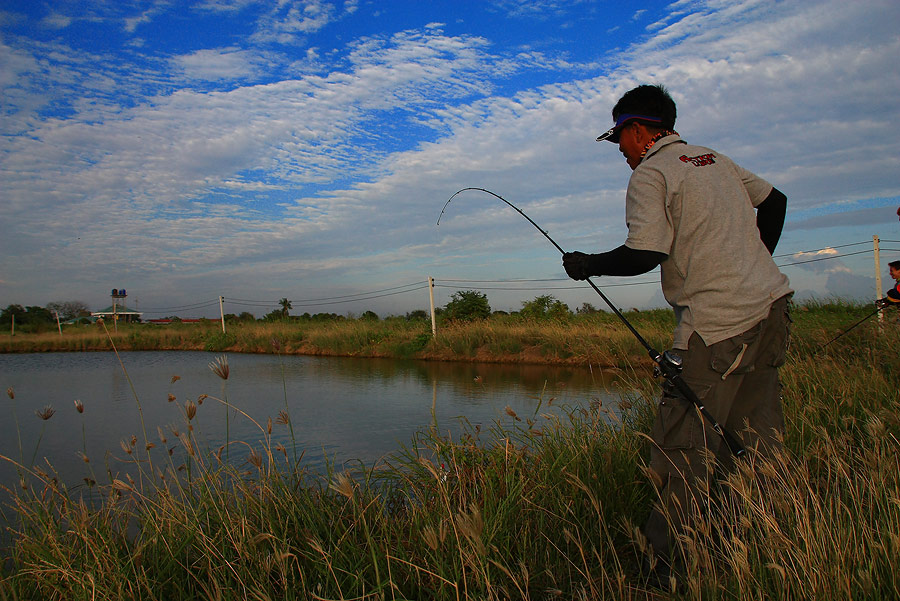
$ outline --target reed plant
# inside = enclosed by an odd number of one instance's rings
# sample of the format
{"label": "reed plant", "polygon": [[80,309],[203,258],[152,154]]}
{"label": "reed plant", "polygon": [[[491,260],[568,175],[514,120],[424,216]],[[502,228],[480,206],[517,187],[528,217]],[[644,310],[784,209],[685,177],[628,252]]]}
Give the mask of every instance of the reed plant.
{"label": "reed plant", "polygon": [[[271,443],[272,422],[257,425],[263,442],[254,446],[234,440],[246,450],[240,461],[219,462],[215,452],[203,452],[188,427],[178,437],[179,452],[137,481],[119,478],[101,486],[102,502],[90,506],[49,471],[23,466],[32,485],[14,494],[13,545],[5,553],[0,598],[31,599],[596,599],[883,599],[900,597],[896,559],[900,554],[900,361],[894,351],[900,341],[898,328],[861,327],[823,348],[836,331],[814,328],[801,313],[782,378],[787,428],[784,451],[772,458],[752,457],[717,483],[716,502],[692,509],[701,516],[682,538],[683,566],[677,583],[652,583],[638,569],[648,552],[639,528],[656,499],[646,474],[648,432],[658,391],[652,382],[639,378],[614,408],[595,402],[551,414],[545,410],[551,399],[542,399],[532,415],[518,415],[511,410],[489,428],[467,427],[454,438],[433,423],[395,453],[370,466],[330,467],[324,477],[289,468],[288,450]],[[178,470],[177,455],[193,460],[193,473]],[[483,335],[479,344],[497,343],[499,326]],[[853,314],[834,323],[852,324]],[[461,339],[473,334],[460,327]]]}
{"label": "reed plant", "polygon": [[[230,324],[226,335],[215,321],[162,325],[122,324],[107,337],[102,325],[77,326],[64,330],[64,336],[53,333],[0,336],[0,352],[21,352],[111,350],[114,346],[120,351],[143,350],[204,350],[218,353],[231,352],[296,354],[476,361],[547,363],[574,365],[595,365],[628,369],[651,364],[646,351],[616,316],[608,312],[597,311],[570,315],[561,319],[538,319],[498,314],[485,319],[470,321],[439,321],[436,336],[432,335],[429,321],[392,317],[379,320],[343,318],[320,320],[303,319],[280,321],[241,322]],[[799,333],[798,344],[821,346],[844,329],[872,312],[872,306],[833,301],[825,302],[810,301],[795,307],[795,330]],[[669,345],[675,321],[673,311],[657,309],[646,311],[626,310],[625,315],[653,348],[663,350]],[[897,310],[887,309],[882,320],[874,316],[846,336],[857,342],[883,324],[897,324]],[[273,338],[281,343],[277,352],[272,345]]]}

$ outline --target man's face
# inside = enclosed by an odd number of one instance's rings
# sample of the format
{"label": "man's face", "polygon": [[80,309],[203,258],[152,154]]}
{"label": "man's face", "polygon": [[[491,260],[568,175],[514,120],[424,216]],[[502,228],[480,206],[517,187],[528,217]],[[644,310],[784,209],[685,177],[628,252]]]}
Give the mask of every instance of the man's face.
{"label": "man's face", "polygon": [[619,137],[619,150],[625,157],[628,164],[633,171],[640,163],[644,144],[641,143],[639,134],[641,129],[640,125],[635,122],[631,122],[621,129]]}
{"label": "man's face", "polygon": [[894,279],[895,280],[900,280],[900,269],[897,269],[891,266],[889,269],[890,277]]}

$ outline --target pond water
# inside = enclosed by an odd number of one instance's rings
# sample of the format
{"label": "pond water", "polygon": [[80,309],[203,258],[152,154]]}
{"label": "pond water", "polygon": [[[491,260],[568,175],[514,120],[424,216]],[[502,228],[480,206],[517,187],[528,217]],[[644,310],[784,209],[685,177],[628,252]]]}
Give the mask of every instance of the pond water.
{"label": "pond water", "polygon": [[[111,352],[73,353],[0,354],[0,387],[14,392],[14,399],[4,394],[0,435],[0,454],[26,466],[51,464],[66,484],[79,483],[93,471],[99,482],[126,471],[131,461],[121,445],[137,438],[136,448],[144,449],[144,435],[157,446],[155,454],[180,445],[172,431],[186,431],[185,404],[207,394],[191,423],[202,448],[214,451],[227,441],[242,441],[258,447],[264,436],[254,420],[264,429],[272,419],[272,441],[292,449],[291,429],[277,421],[280,411],[289,416],[297,451],[307,469],[322,474],[330,461],[338,467],[360,462],[368,466],[410,442],[436,418],[441,432],[459,435],[462,420],[487,428],[495,422],[512,424],[507,407],[523,418],[562,411],[561,407],[583,407],[596,400],[615,408],[620,394],[612,376],[595,368],[432,362],[327,357],[227,354],[228,380],[221,379],[209,367],[221,354],[202,352],[130,352],[117,355]],[[0,461],[0,485],[11,486],[17,479],[17,468],[9,461]],[[229,445],[230,458],[246,457],[246,444]],[[45,421],[35,414],[51,408],[53,415]],[[76,411],[76,399],[84,406],[83,414]],[[229,409],[218,399],[225,400],[236,409]],[[91,460],[84,463],[81,452]]]}

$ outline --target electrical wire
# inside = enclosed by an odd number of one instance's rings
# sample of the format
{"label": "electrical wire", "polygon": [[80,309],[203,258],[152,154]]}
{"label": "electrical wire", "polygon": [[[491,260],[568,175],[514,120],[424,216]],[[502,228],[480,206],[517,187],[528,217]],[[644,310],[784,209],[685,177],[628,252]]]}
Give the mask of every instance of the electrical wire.
{"label": "electrical wire", "polygon": [[[465,290],[485,290],[523,292],[550,290],[580,290],[584,287],[577,285],[565,286],[524,286],[524,284],[543,284],[557,282],[568,282],[570,278],[504,279],[490,280],[455,278],[435,278],[432,285],[436,288],[455,288]],[[292,307],[314,307],[364,301],[421,291],[428,288],[428,283],[418,281],[396,286],[345,295],[289,300]],[[197,310],[216,306],[220,302],[218,298],[190,304],[166,307],[142,308],[142,313],[155,314]],[[874,253],[873,248],[860,251],[842,253],[782,263],[777,266],[781,268],[844,258],[863,254]],[[281,300],[226,298],[222,297],[226,304],[249,307],[279,307]],[[864,241],[830,246],[817,249],[774,255],[773,258],[796,257],[831,250],[868,244],[872,241]],[[605,287],[625,287],[658,284],[659,280],[649,280],[605,283]],[[900,249],[886,248],[881,247],[881,252],[900,252]],[[900,240],[880,240],[886,243],[900,243]],[[484,286],[484,284],[499,284],[496,286]],[[648,273],[656,273],[657,269]]]}

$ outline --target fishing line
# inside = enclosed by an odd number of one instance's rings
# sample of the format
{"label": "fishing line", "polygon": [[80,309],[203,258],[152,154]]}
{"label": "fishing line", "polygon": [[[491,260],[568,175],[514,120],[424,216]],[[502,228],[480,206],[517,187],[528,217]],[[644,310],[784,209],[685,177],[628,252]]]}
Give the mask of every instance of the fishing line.
{"label": "fishing line", "polygon": [[[589,278],[585,280],[602,299],[629,330],[646,350],[658,368],[659,374],[663,377],[690,402],[694,405],[701,414],[710,424],[714,431],[720,435],[734,456],[740,457],[747,452],[740,443],[730,432],[720,425],[706,409],[704,404],[681,376],[682,367],[682,360],[680,356],[668,351],[661,353],[654,349],[649,344],[605,294]],[[478,187],[466,187],[455,192],[446,202],[442,209],[437,221],[437,226],[447,207],[456,196],[465,191],[477,191],[486,193],[498,199],[515,210],[538,230],[563,255],[567,252],[550,237],[548,233],[520,209],[512,203],[501,196],[489,190]]]}
{"label": "fishing line", "polygon": [[849,327],[827,342],[823,344],[821,348],[823,349],[830,344],[872,317],[882,311],[886,307],[878,307],[875,311],[863,318],[858,321]]}

